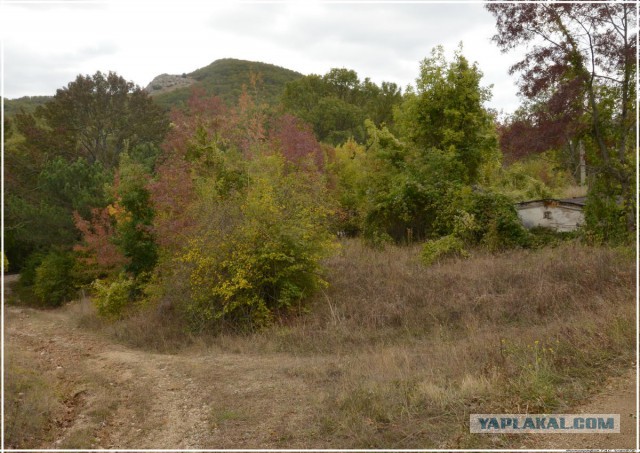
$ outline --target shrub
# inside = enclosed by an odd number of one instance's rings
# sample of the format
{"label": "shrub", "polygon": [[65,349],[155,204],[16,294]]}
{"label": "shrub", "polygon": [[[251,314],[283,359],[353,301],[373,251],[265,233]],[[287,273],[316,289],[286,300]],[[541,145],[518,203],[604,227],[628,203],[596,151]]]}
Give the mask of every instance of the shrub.
{"label": "shrub", "polygon": [[40,265],[46,255],[45,254],[36,252],[29,255],[25,261],[20,273],[20,285],[24,287],[33,286],[35,282],[36,270]]}
{"label": "shrub", "polygon": [[559,232],[550,228],[542,227],[536,227],[529,230],[530,240],[528,245],[532,248],[540,248],[548,246],[554,247],[560,245],[562,242],[577,238],[579,233],[575,232]]}
{"label": "shrub", "polygon": [[627,242],[632,242],[635,235],[627,230],[624,206],[622,206],[619,200],[614,196],[599,193],[592,189],[588,195],[587,203],[585,207],[585,218],[586,224],[585,233],[586,239],[590,242],[598,244],[606,243],[619,244]]}
{"label": "shrub", "polygon": [[508,197],[500,194],[489,192],[475,192],[472,197],[472,206],[469,211],[474,217],[477,226],[475,238],[477,243],[483,245],[492,251],[496,251],[516,247],[526,247],[529,243],[529,235],[520,222],[512,200]]}
{"label": "shrub", "polygon": [[438,220],[440,232],[443,236],[439,239],[430,241],[425,244],[422,254],[422,261],[428,265],[441,258],[452,256],[467,257],[465,247],[482,246],[493,252],[516,247],[525,247],[530,245],[530,235],[521,224],[511,199],[503,195],[491,192],[462,190],[453,193],[452,202],[448,205],[443,205],[440,211]]}
{"label": "shrub", "polygon": [[100,280],[95,280],[91,286],[94,292],[94,296],[93,300],[99,315],[109,319],[117,319],[121,317],[125,309],[129,304],[133,292],[135,288],[134,280],[122,273],[117,279],[111,282]]}
{"label": "shrub", "polygon": [[200,213],[198,235],[191,238],[179,259],[190,267],[191,299],[182,304],[193,330],[202,330],[220,321],[241,329],[263,326],[301,304],[303,299],[324,283],[320,275],[320,261],[331,250],[332,238],[328,228],[329,211],[326,206],[324,190],[319,174],[300,174],[301,170],[290,167],[280,155],[260,157],[249,164],[250,181],[246,189],[220,197],[211,184],[203,184],[197,206]]}
{"label": "shrub", "polygon": [[453,234],[466,243],[473,243],[477,234],[482,228],[482,226],[478,224],[474,215],[462,210],[458,214],[454,216],[453,227]]}
{"label": "shrub", "polygon": [[421,258],[424,264],[429,265],[443,258],[456,257],[467,257],[468,255],[467,251],[465,250],[463,241],[454,235],[448,235],[438,239],[429,241],[423,246]]}
{"label": "shrub", "polygon": [[367,225],[364,230],[364,238],[367,245],[373,248],[378,249],[384,249],[388,245],[394,244],[394,239],[387,233],[374,226]]}
{"label": "shrub", "polygon": [[52,306],[59,306],[68,301],[75,295],[76,290],[73,276],[73,272],[75,261],[74,257],[69,252],[57,251],[55,250],[48,253],[43,259],[39,266],[35,269],[34,288],[34,293],[45,305]]}

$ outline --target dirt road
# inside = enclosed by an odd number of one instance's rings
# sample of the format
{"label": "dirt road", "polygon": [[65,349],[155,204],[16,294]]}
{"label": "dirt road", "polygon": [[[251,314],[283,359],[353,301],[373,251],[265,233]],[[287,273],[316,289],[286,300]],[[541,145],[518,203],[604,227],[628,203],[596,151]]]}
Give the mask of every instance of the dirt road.
{"label": "dirt road", "polygon": [[255,357],[244,355],[206,353],[156,354],[129,349],[73,326],[67,310],[41,311],[24,308],[6,307],[5,331],[9,363],[16,351],[28,351],[33,366],[63,394],[64,407],[52,422],[47,442],[30,448],[229,448],[250,447],[271,448],[287,446],[312,447],[315,435],[311,432],[315,394],[307,386],[302,378],[296,377],[296,370],[307,365],[305,359],[278,355]]}

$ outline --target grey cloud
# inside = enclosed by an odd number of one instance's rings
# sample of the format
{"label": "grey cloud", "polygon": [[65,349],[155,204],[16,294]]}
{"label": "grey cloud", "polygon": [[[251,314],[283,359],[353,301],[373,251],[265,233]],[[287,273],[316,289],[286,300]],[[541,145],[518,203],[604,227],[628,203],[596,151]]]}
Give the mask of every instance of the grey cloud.
{"label": "grey cloud", "polygon": [[49,11],[54,10],[67,10],[71,9],[80,10],[80,9],[87,10],[95,10],[106,9],[108,2],[106,1],[101,1],[88,3],[84,0],[65,0],[65,3],[60,3],[59,0],[38,0],[38,3],[14,1],[9,6],[36,11],[41,11],[45,10]]}
{"label": "grey cloud", "polygon": [[71,52],[63,54],[62,58],[68,61],[74,61],[79,62],[96,57],[116,54],[118,50],[118,46],[112,42],[102,42],[80,48]]}
{"label": "grey cloud", "polygon": [[273,31],[272,25],[278,21],[284,11],[285,5],[277,4],[239,4],[236,8],[227,10],[221,10],[213,13],[207,23],[207,25],[217,31],[225,31],[240,35],[261,37],[271,35]]}
{"label": "grey cloud", "polygon": [[38,95],[52,95],[56,93],[51,91],[52,86],[62,87],[71,80],[74,76],[70,70],[65,71],[61,69],[53,70],[28,57],[6,51],[5,56],[4,85],[4,93],[7,98]]}
{"label": "grey cloud", "polygon": [[[471,27],[483,13],[481,5],[443,4],[400,4],[396,5],[360,4],[325,4],[318,15],[289,18],[288,12],[289,4],[277,5],[250,5],[214,16],[210,23],[214,28],[257,38],[271,40],[292,49],[303,50],[310,46],[316,49],[324,43],[331,41],[362,44],[372,48],[392,48],[398,52],[406,53],[432,47],[447,40],[449,36],[457,31]],[[280,33],[276,27],[277,23],[287,23],[289,28],[286,33]]]}
{"label": "grey cloud", "polygon": [[472,29],[478,24],[485,24],[490,15],[478,4],[323,4],[317,14],[299,15],[291,14],[291,4],[253,4],[214,15],[208,24],[215,29],[263,41],[268,41],[280,47],[305,55],[310,55],[317,60],[344,61],[344,65],[350,67],[377,68],[376,73],[380,72],[379,66],[392,66],[397,59],[413,60],[417,71],[418,62],[429,54],[434,46],[445,43],[462,30]]}
{"label": "grey cloud", "polygon": [[[89,68],[85,70],[86,63],[92,59],[97,57],[114,54],[117,50],[116,45],[109,43],[100,43],[75,50],[44,54],[19,49],[18,45],[11,43],[5,43],[4,90],[6,97],[10,98],[28,95],[55,95],[55,89],[65,86],[80,73],[94,73],[98,69]],[[56,87],[53,91],[51,87]]]}

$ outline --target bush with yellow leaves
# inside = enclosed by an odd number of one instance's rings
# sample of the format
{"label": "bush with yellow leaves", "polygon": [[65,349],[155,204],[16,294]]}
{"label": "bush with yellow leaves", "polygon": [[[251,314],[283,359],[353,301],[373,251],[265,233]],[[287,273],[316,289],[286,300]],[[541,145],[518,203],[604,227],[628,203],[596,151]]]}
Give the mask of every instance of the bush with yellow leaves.
{"label": "bush with yellow leaves", "polygon": [[194,207],[197,226],[177,259],[189,268],[190,296],[181,304],[193,330],[207,329],[217,322],[243,329],[264,326],[293,309],[303,308],[305,298],[325,283],[321,276],[320,261],[329,254],[334,244],[328,225],[330,211],[321,174],[316,171],[288,163],[279,153],[256,157],[246,163],[246,186],[221,196],[212,180],[205,178],[199,182]]}

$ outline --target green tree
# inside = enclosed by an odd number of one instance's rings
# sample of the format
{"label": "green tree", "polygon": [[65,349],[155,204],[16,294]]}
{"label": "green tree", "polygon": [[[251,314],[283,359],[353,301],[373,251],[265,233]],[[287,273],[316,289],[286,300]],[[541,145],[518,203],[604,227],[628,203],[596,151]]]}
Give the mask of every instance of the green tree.
{"label": "green tree", "polygon": [[395,83],[383,81],[379,87],[368,78],[366,78],[361,85],[362,100],[365,116],[373,121],[377,125],[393,126],[394,122],[393,118],[394,108],[402,102],[402,94],[400,89]]}
{"label": "green tree", "polygon": [[149,169],[145,164],[135,161],[126,151],[121,155],[120,163],[112,191],[115,200],[110,206],[116,221],[116,228],[114,242],[121,249],[123,254],[129,261],[124,269],[136,276],[152,271],[156,263],[158,254],[155,239],[151,230],[153,219],[155,214],[147,185],[151,177]]}
{"label": "green tree", "polygon": [[72,299],[75,294],[76,290],[74,283],[73,272],[75,262],[73,256],[68,252],[53,250],[46,255],[40,265],[36,268],[35,272],[34,293],[45,305],[52,306],[59,306]]}
{"label": "green tree", "polygon": [[32,182],[30,186],[14,185],[15,180],[11,181],[5,202],[6,216],[5,242],[8,256],[15,265],[15,269],[21,269],[28,255],[38,250],[45,251],[53,246],[70,247],[80,236],[74,225],[72,214],[75,210],[88,218],[93,206],[103,206],[107,203],[103,188],[111,179],[111,175],[99,163],[91,164],[83,158],[70,162],[58,157],[44,163],[42,169],[31,178]]}
{"label": "green tree", "polygon": [[79,76],[65,87],[57,90],[56,95],[48,102],[38,107],[33,115],[37,123],[29,120],[30,114],[19,114],[17,125],[19,131],[26,139],[25,146],[50,155],[60,155],[71,161],[83,156],[89,163],[99,162],[106,168],[112,169],[117,166],[119,154],[124,150],[126,141],[132,147],[142,143],[160,143],[168,129],[169,123],[163,112],[141,88],[112,72],[106,75],[98,72],[92,76]]}
{"label": "green tree", "polygon": [[318,140],[335,145],[343,143],[352,138],[361,143],[365,141],[366,129],[363,124],[365,119],[371,119],[376,125],[393,124],[393,109],[402,99],[400,90],[396,84],[385,82],[379,87],[368,78],[362,83],[355,71],[342,68],[333,68],[323,76],[313,74],[291,82],[286,85],[282,100],[285,109],[312,125]]}
{"label": "green tree", "polygon": [[451,63],[446,62],[442,48],[438,47],[422,62],[416,90],[406,94],[404,103],[396,110],[396,136],[386,127],[377,127],[369,120],[367,124],[366,156],[362,161],[361,177],[357,179],[362,186],[358,191],[358,212],[365,237],[375,244],[387,240],[404,241],[421,240],[449,236],[456,239],[442,244],[457,244],[461,241],[470,245],[484,244],[493,249],[522,244],[523,233],[509,199],[480,187],[480,183],[489,179],[487,175],[499,168],[501,156],[497,146],[497,136],[493,118],[483,105],[490,95],[489,89],[480,86],[481,74],[476,65],[470,65],[458,50]]}
{"label": "green tree", "polygon": [[452,204],[457,193],[464,185],[460,175],[464,170],[451,152],[433,149],[426,153],[413,145],[397,138],[385,127],[377,128],[371,121],[367,121],[367,149],[362,168],[363,175],[358,179],[362,185],[359,191],[361,195],[359,211],[361,224],[365,237],[374,243],[391,240],[418,240],[447,233],[438,226],[445,222],[441,218],[449,212],[446,208]]}
{"label": "green tree", "polygon": [[362,227],[360,218],[365,185],[365,167],[366,151],[364,146],[357,143],[353,140],[349,140],[336,148],[334,158],[329,162],[328,169],[331,180],[331,190],[330,194],[337,202],[338,206],[334,215],[334,230],[343,234],[354,236],[361,232]]}
{"label": "green tree", "polygon": [[462,54],[461,48],[456,51],[453,61],[449,63],[445,59],[443,47],[439,46],[432,51],[432,55],[421,62],[420,75],[416,81],[416,91],[407,93],[404,103],[397,109],[396,124],[400,136],[407,139],[423,152],[427,153],[434,149],[452,154],[461,165],[463,182],[472,183],[477,181],[483,164],[499,157],[496,129],[492,116],[483,105],[491,97],[490,88],[480,86],[482,75],[476,64],[470,64]]}

